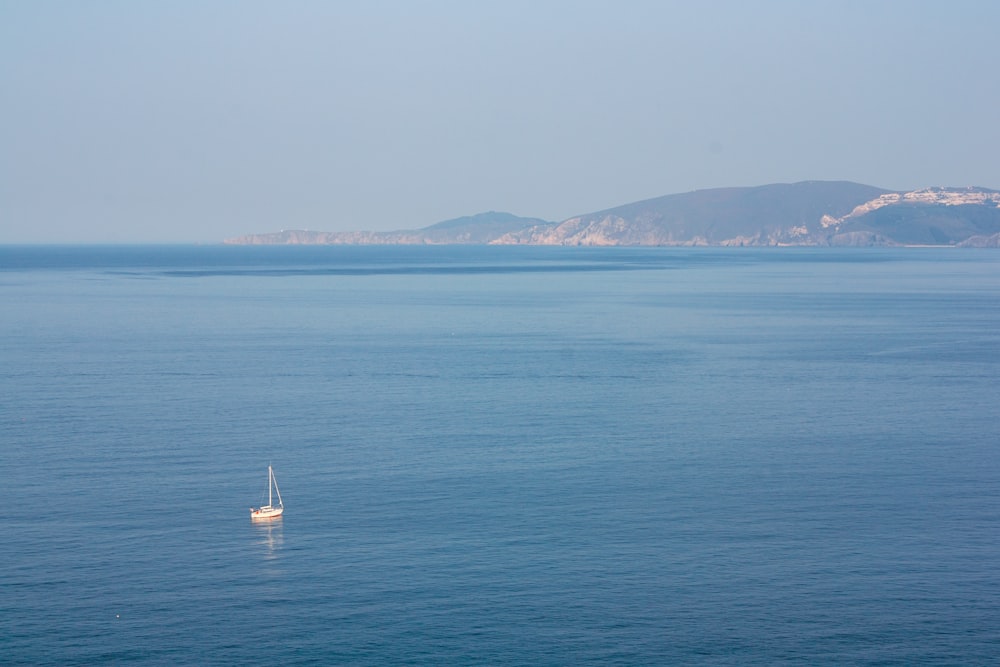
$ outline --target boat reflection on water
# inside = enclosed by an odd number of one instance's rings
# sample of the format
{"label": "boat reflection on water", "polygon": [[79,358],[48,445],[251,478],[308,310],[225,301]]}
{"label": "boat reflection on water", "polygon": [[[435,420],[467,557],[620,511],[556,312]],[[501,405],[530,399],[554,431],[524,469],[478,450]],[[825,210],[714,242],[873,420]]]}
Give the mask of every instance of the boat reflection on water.
{"label": "boat reflection on water", "polygon": [[267,560],[274,560],[278,558],[283,545],[283,523],[280,516],[268,520],[260,521],[253,521],[251,524],[255,532],[257,538],[256,543],[264,548],[264,558]]}

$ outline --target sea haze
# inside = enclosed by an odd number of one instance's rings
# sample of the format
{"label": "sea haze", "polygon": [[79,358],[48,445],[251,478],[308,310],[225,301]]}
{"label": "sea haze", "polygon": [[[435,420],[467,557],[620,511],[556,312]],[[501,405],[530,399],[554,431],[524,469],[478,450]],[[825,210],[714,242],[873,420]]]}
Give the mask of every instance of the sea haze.
{"label": "sea haze", "polygon": [[[482,247],[15,247],[0,247],[0,413],[7,528],[0,546],[0,654],[5,664],[525,664],[988,664],[1000,656],[1000,474],[996,422],[1000,390],[1000,254],[994,251],[941,249],[611,249]],[[267,465],[272,464],[287,508],[283,520],[254,526],[247,511],[266,493]]]}

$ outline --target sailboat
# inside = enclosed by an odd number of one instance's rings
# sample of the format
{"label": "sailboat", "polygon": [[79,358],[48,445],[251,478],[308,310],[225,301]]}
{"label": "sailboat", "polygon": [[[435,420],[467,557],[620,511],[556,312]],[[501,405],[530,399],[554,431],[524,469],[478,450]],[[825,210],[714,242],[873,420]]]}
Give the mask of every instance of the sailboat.
{"label": "sailboat", "polygon": [[[269,464],[268,469],[268,504],[257,508],[250,508],[251,520],[262,519],[269,519],[279,517],[283,514],[283,504],[272,468]],[[278,502],[277,506],[273,506],[273,494],[277,495]]]}

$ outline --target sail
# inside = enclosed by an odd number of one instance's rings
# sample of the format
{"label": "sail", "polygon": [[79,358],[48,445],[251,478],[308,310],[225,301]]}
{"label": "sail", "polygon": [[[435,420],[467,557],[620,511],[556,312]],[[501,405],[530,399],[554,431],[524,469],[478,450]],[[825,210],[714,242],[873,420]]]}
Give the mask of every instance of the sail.
{"label": "sail", "polygon": [[274,491],[278,498],[278,506],[283,508],[283,504],[278,486],[272,469],[269,465],[269,476],[270,480],[269,489],[269,504],[272,504],[270,490],[270,486],[273,486]]}

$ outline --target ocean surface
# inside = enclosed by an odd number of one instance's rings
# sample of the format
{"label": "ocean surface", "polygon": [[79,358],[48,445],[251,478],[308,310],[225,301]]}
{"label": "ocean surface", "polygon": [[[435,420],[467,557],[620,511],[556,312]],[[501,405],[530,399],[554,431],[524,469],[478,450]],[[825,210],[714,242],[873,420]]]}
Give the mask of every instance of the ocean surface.
{"label": "ocean surface", "polygon": [[[0,554],[0,662],[6,665],[627,665],[1000,664],[1000,251],[948,249],[593,249],[488,247],[88,247],[0,246],[0,467],[5,509]],[[248,511],[266,496],[267,465],[273,465],[286,508],[283,519],[255,526]]]}

